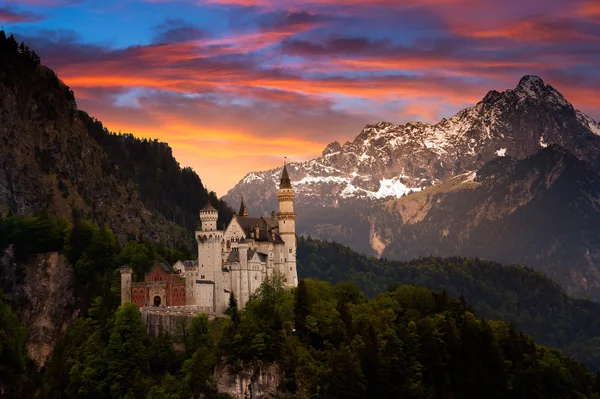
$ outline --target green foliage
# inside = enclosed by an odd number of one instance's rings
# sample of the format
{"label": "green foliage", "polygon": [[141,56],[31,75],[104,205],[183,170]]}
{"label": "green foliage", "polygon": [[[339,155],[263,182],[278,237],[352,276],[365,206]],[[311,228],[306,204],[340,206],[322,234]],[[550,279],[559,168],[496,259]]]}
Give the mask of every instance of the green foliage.
{"label": "green foliage", "polygon": [[24,260],[31,254],[58,251],[62,250],[67,238],[69,226],[66,219],[43,215],[34,217],[18,215],[19,216],[9,216],[5,218],[0,218],[0,244],[1,248],[5,248],[12,244],[15,246],[17,257],[20,260]]}
{"label": "green foliage", "polygon": [[131,397],[140,397],[143,390],[143,381],[147,371],[147,356],[144,344],[145,331],[141,321],[141,315],[139,309],[132,302],[127,302],[117,309],[115,322],[108,345],[104,353],[105,357],[108,361],[107,370],[110,397],[121,398],[131,395]]}
{"label": "green foliage", "polygon": [[[591,398],[598,394],[600,377],[595,377],[580,364],[562,355],[559,351],[536,345],[532,338],[516,331],[509,323],[476,318],[466,300],[448,297],[447,292],[435,293],[423,287],[397,286],[371,299],[366,299],[354,284],[346,282],[333,286],[317,280],[301,280],[297,289],[288,291],[279,277],[267,280],[239,313],[239,324],[235,326],[231,319],[210,319],[204,314],[191,320],[183,342],[185,350],[176,350],[172,339],[162,334],[149,338],[142,327],[138,309],[129,302],[119,308],[113,317],[104,317],[102,299],[95,300],[87,318],[78,319],[70,329],[67,340],[71,346],[64,351],[62,359],[54,358],[48,366],[51,372],[57,360],[68,370],[64,395],[54,395],[52,390],[39,393],[39,397],[189,398],[194,397],[219,398],[214,379],[215,367],[227,365],[232,371],[277,363],[284,376],[280,389],[285,397],[358,398],[480,398],[531,397],[558,398]],[[51,373],[57,385],[65,384],[58,375]],[[44,385],[54,385],[48,379]]]}
{"label": "green foliage", "polygon": [[0,392],[7,397],[19,397],[22,393],[22,386],[25,375],[27,358],[25,349],[26,335],[25,329],[21,325],[17,317],[12,311],[11,307],[7,303],[3,292],[0,290]]}
{"label": "green foliage", "polygon": [[372,296],[398,284],[407,284],[426,287],[433,290],[446,292],[453,297],[464,295],[478,316],[511,322],[520,330],[530,334],[541,344],[560,348],[594,370],[600,370],[600,323],[600,305],[590,301],[572,299],[556,284],[536,270],[516,265],[502,265],[498,263],[476,259],[454,257],[450,258],[429,257],[416,259],[408,262],[390,261],[358,254],[343,245],[304,238],[298,238],[298,269],[300,276],[321,279],[334,283],[345,280],[353,281],[367,295]]}

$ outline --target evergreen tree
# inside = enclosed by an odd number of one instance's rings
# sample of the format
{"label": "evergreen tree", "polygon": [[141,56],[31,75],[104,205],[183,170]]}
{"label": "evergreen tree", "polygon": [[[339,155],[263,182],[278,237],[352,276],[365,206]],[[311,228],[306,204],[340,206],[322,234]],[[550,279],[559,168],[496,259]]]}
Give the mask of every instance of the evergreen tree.
{"label": "evergreen tree", "polygon": [[144,377],[148,370],[146,350],[144,344],[145,331],[141,321],[141,314],[137,307],[130,302],[126,302],[116,312],[115,323],[110,335],[110,339],[105,352],[105,357],[108,362],[108,381],[110,385],[109,391],[111,398],[140,397],[143,391]]}

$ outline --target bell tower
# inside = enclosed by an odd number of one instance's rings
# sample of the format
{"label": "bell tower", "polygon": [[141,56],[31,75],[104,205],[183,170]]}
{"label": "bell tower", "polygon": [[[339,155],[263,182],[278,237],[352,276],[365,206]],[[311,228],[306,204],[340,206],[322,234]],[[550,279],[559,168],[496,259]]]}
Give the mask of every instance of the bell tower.
{"label": "bell tower", "polygon": [[298,280],[296,266],[296,244],[295,223],[297,215],[294,211],[294,202],[295,194],[291,184],[286,163],[284,165],[277,196],[279,203],[279,211],[277,214],[277,218],[279,230],[279,234],[285,243],[284,248],[283,260],[284,260],[282,273],[285,279],[287,287],[294,287],[298,285]]}

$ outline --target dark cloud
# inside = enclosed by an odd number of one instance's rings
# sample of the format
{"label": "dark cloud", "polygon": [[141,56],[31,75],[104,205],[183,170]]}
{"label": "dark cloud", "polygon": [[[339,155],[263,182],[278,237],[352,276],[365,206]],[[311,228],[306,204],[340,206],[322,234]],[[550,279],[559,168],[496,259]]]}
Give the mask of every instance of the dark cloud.
{"label": "dark cloud", "polygon": [[41,21],[45,17],[25,11],[19,11],[15,8],[11,6],[0,6],[0,22],[9,23],[27,23]]}
{"label": "dark cloud", "polygon": [[310,13],[306,11],[295,11],[291,12],[271,12],[259,14],[255,19],[255,22],[259,28],[266,29],[276,29],[285,28],[293,26],[316,26],[320,24],[327,23],[333,19],[331,16],[322,14]]}
{"label": "dark cloud", "polygon": [[197,27],[182,19],[168,18],[166,21],[156,27],[156,33],[153,42],[155,43],[162,44],[176,42],[182,42],[201,39],[207,37],[207,34],[204,30]]}

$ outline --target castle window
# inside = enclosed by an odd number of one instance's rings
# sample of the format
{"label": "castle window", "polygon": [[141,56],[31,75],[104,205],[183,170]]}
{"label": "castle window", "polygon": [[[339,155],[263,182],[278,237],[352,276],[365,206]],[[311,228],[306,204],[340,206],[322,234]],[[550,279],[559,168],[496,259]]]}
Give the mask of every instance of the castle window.
{"label": "castle window", "polygon": [[137,289],[134,289],[133,292],[135,294],[137,294]]}
{"label": "castle window", "polygon": [[292,271],[292,267],[290,267],[290,271]]}
{"label": "castle window", "polygon": [[201,279],[205,279],[205,275],[203,274],[201,274]]}
{"label": "castle window", "polygon": [[292,248],[289,248],[289,253],[292,253]]}

